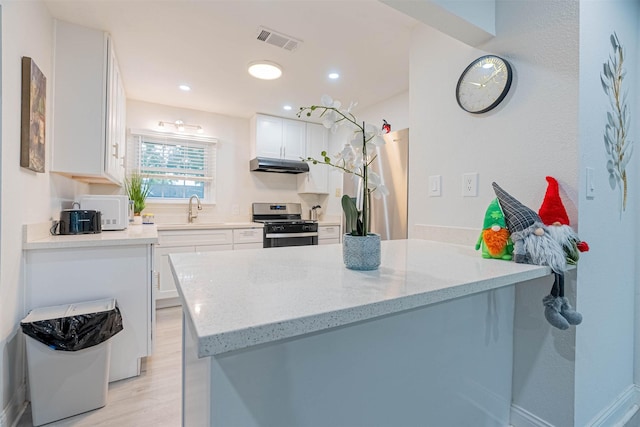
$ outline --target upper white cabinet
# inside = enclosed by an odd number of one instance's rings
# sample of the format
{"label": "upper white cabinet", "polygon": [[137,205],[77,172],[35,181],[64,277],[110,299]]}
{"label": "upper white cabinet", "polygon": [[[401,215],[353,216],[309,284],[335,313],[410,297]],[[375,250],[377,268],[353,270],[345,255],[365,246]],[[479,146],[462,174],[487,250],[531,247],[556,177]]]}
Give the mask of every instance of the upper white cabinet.
{"label": "upper white cabinet", "polygon": [[[309,161],[309,173],[298,174],[298,193],[305,193],[328,194],[328,174],[329,166],[322,164],[314,164]],[[312,123],[306,123],[306,152],[308,157],[312,157],[321,161],[323,160],[321,153],[328,150],[328,137],[327,130],[323,125]]]}
{"label": "upper white cabinet", "polygon": [[115,54],[110,36],[104,32],[61,21],[55,21],[53,138],[50,170],[85,182],[122,184],[125,172],[124,163],[126,134],[125,127],[125,116],[126,98]]}
{"label": "upper white cabinet", "polygon": [[260,114],[256,114],[251,120],[251,135],[255,149],[255,157],[261,157],[294,160],[300,160],[305,156],[306,136],[306,126],[305,122]]}

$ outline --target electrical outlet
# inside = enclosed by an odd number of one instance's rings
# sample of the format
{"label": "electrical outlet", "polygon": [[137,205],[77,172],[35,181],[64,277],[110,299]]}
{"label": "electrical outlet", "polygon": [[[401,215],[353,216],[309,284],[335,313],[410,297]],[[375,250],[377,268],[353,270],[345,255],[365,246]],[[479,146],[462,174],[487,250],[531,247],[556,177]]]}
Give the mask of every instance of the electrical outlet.
{"label": "electrical outlet", "polygon": [[463,181],[462,196],[465,197],[478,197],[478,173],[464,173],[462,181]]}
{"label": "electrical outlet", "polygon": [[232,215],[237,216],[239,215],[239,205],[235,204],[233,204],[232,207]]}
{"label": "electrical outlet", "polygon": [[441,175],[436,175],[432,176],[429,176],[429,188],[428,193],[429,197],[440,197],[441,195],[441,191],[442,179]]}
{"label": "electrical outlet", "polygon": [[335,191],[335,197],[339,198],[341,197],[341,193],[342,193],[340,188],[336,188]]}

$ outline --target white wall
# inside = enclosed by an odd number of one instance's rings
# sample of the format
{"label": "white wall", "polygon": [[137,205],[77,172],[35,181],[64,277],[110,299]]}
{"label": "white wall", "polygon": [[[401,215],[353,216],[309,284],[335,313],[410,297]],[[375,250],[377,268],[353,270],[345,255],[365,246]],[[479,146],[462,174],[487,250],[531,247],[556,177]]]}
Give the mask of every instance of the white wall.
{"label": "white wall", "polygon": [[[585,316],[585,322],[576,331],[576,414],[575,425],[585,425],[603,408],[614,402],[620,393],[633,384],[634,354],[634,296],[637,288],[635,262],[637,258],[638,245],[635,237],[638,220],[638,193],[640,186],[638,174],[639,107],[638,98],[640,94],[638,59],[638,34],[640,5],[637,1],[624,0],[620,1],[580,1],[580,173],[579,200],[580,236],[591,245],[591,251],[584,255],[578,273],[578,305]],[[603,91],[600,80],[603,64],[612,52],[609,37],[614,30],[625,48],[625,66],[627,73],[622,85],[629,91],[628,103],[631,113],[630,139],[635,140],[636,151],[628,168],[628,198],[626,211],[621,216],[619,206],[620,191],[610,189],[606,164],[608,159],[603,142],[603,135],[607,112],[611,110],[608,97]],[[586,199],[584,171],[588,166],[595,171],[595,199]]]}
{"label": "white wall", "polygon": [[[578,213],[578,5],[574,2],[530,1],[496,1],[496,37],[476,48],[426,26],[418,25],[412,33],[410,76],[410,97],[412,154],[410,160],[410,237],[431,237],[420,232],[420,225],[435,227],[461,227],[479,232],[487,205],[495,196],[490,182],[495,181],[526,205],[538,211],[546,189],[545,175],[555,176],[561,184],[561,194],[573,225],[577,227]],[[553,330],[544,319],[541,300],[550,291],[552,278],[533,281],[516,294],[513,395],[514,405],[554,425],[572,425],[574,388],[573,360],[575,329],[564,332]],[[510,61],[514,69],[514,80],[508,96],[494,111],[481,115],[471,115],[460,109],[455,100],[455,87],[461,72],[472,60],[486,53],[496,54]],[[479,196],[474,198],[462,198],[462,173],[479,172]],[[442,197],[427,197],[427,183],[430,175],[442,175]],[[575,299],[575,281],[567,280],[567,295]],[[585,312],[585,323],[589,326],[591,313]]]}
{"label": "white wall", "polygon": [[0,425],[11,422],[24,401],[24,384],[25,378],[23,344],[22,335],[19,331],[19,323],[29,307],[24,307],[22,260],[22,224],[44,222],[58,216],[61,199],[73,198],[76,193],[87,188],[78,185],[65,178],[51,176],[48,172],[39,174],[20,167],[21,56],[30,56],[47,78],[47,121],[46,138],[47,160],[51,149],[52,85],[52,37],[53,21],[42,1],[5,1],[0,1],[2,9],[2,121],[1,206],[0,233],[2,237],[0,249],[0,299],[2,306],[0,313]]}
{"label": "white wall", "polygon": [[[578,271],[568,276],[567,292],[584,316],[583,324],[564,333],[549,327],[543,319],[540,299],[547,293],[551,282],[537,281],[516,294],[513,403],[525,415],[553,424],[582,426],[603,416],[604,411],[621,404],[616,399],[632,387],[634,362],[634,297],[636,293],[637,225],[637,155],[628,168],[629,190],[627,211],[620,217],[618,210],[619,194],[609,188],[602,134],[608,105],[598,77],[610,50],[609,35],[614,29],[625,43],[628,61],[626,65],[632,117],[637,117],[638,99],[638,2],[626,1],[594,2],[502,1],[496,2],[496,38],[474,49],[429,27],[417,26],[412,37],[410,92],[412,140],[423,144],[412,145],[410,195],[410,225],[422,224],[449,227],[479,228],[487,204],[494,195],[489,183],[495,180],[526,205],[538,210],[546,188],[545,175],[555,176],[561,184],[561,194],[572,223],[593,249],[583,255]],[[493,112],[478,117],[465,114],[456,106],[453,94],[456,80],[466,64],[487,51],[510,59],[516,73],[509,97]],[[460,194],[460,175],[465,172],[480,172],[479,198],[463,199]],[[428,198],[424,189],[429,175],[443,175],[442,198]],[[596,196],[592,201],[585,198],[584,168],[595,168]],[[637,121],[631,127],[631,138],[637,140]]]}
{"label": "white wall", "polygon": [[410,123],[409,98],[409,89],[374,105],[361,110],[356,110],[356,115],[359,120],[372,124],[377,127],[381,127],[383,118],[391,125],[391,131],[395,131],[408,128]]}

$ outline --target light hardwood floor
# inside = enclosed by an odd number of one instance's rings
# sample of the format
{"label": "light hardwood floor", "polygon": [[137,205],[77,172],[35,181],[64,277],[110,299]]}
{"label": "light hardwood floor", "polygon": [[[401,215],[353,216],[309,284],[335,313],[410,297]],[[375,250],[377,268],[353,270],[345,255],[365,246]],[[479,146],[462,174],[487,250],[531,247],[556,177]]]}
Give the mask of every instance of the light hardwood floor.
{"label": "light hardwood floor", "polygon": [[[182,311],[181,306],[157,310],[155,347],[153,355],[146,360],[146,369],[139,377],[115,382],[109,385],[107,405],[102,408],[49,424],[46,426],[107,426],[130,427],[161,426],[181,426],[181,361]],[[30,406],[16,427],[32,426]]]}

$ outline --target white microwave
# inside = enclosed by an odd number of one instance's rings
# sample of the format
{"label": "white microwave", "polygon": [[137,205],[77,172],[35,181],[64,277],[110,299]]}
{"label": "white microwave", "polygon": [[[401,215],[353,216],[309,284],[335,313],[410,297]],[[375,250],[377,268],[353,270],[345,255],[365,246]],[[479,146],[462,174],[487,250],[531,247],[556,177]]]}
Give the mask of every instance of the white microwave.
{"label": "white microwave", "polygon": [[101,220],[102,230],[123,230],[128,227],[129,219],[129,200],[127,195],[84,195],[79,198],[80,208],[83,209],[97,210],[101,212]]}

